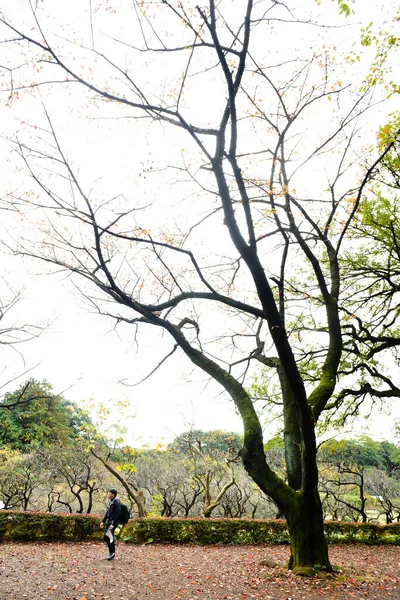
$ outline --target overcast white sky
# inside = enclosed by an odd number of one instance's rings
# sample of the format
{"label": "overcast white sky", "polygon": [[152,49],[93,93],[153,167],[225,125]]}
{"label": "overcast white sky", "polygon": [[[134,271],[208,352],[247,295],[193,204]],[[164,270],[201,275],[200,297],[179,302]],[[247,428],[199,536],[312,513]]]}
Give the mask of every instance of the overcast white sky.
{"label": "overcast white sky", "polygon": [[[131,383],[144,377],[171,348],[169,339],[162,340],[150,331],[140,338],[139,350],[129,331],[124,330],[118,335],[113,329],[113,323],[106,318],[92,313],[83,299],[63,275],[51,275],[47,267],[36,262],[7,257],[2,258],[2,277],[18,290],[24,288],[23,298],[11,317],[41,325],[49,324],[45,332],[37,339],[21,347],[27,367],[34,367],[29,374],[37,379],[45,378],[52,383],[56,392],[66,391],[65,396],[77,402],[93,399],[97,402],[107,402],[111,399],[128,399],[137,415],[132,424],[132,435],[137,441],[155,443],[163,438],[167,441],[191,425],[203,429],[242,430],[241,421],[235,413],[234,407],[216,384],[209,382],[204,374],[192,368],[188,360],[183,360],[180,354],[173,357],[149,380],[137,387],[126,387],[119,382],[128,378]],[[88,125],[85,135],[95,135],[98,142],[98,153],[92,159],[97,169],[113,169],[115,179],[122,180],[132,162],[132,156],[107,155],[101,150],[107,142],[107,127],[100,133],[93,123]],[[393,420],[400,415],[400,409],[396,405],[389,417],[375,415],[371,433],[389,439],[393,434]],[[3,177],[1,195],[10,191],[15,181],[15,162],[5,163],[9,149],[3,144],[1,151]],[[84,7],[84,2],[66,3],[62,0],[46,4],[53,13],[53,19],[61,22],[71,14],[71,6]],[[355,3],[359,18],[366,22],[376,17],[380,4],[364,0]],[[4,381],[13,373],[21,372],[24,367],[18,356],[5,349],[8,370],[3,375]],[[162,135],[153,131],[148,134],[146,150],[154,147],[155,158],[164,152]],[[11,111],[2,105],[0,109],[0,117],[12,129],[10,118],[21,118],[18,105]],[[53,111],[63,121],[65,116],[62,95],[55,91]],[[70,136],[84,134],[72,129],[69,120],[65,118],[64,131],[60,128],[60,135]],[[1,226],[11,231],[20,228],[19,224],[11,223],[14,215],[6,215]],[[127,133],[120,127],[112,125],[114,133],[123,148]],[[336,21],[337,17],[336,3],[325,1],[326,10]],[[347,29],[339,34],[350,41],[359,29]],[[212,96],[203,90],[201,96],[203,103]],[[309,29],[309,36],[320,36],[317,29]],[[0,8],[8,9],[10,3],[0,0]],[[140,154],[136,153],[133,159],[136,164],[140,164]],[[18,0],[19,10],[28,4],[23,0]],[[32,99],[31,114],[37,110],[37,104]],[[112,14],[101,17],[109,22]],[[310,0],[306,5],[311,9],[314,3]],[[360,422],[359,431],[368,423]],[[16,388],[14,382],[9,389]]]}

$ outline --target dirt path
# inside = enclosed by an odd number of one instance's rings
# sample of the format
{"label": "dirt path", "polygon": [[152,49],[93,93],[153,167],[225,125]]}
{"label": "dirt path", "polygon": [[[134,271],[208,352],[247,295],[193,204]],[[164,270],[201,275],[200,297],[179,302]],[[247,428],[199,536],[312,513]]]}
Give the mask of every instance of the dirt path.
{"label": "dirt path", "polygon": [[263,558],[282,564],[288,557],[288,548],[283,546],[232,547],[220,546],[155,545],[137,546],[119,543],[116,561],[104,561],[105,547],[99,543],[68,544],[44,543],[2,543],[0,547],[0,600],[199,600],[252,600],[319,600],[323,597],[338,600],[364,599],[373,600],[400,600],[400,547],[332,546],[330,552],[332,564],[341,567],[335,576],[324,579],[304,579],[296,577],[281,567],[266,567],[258,564]]}

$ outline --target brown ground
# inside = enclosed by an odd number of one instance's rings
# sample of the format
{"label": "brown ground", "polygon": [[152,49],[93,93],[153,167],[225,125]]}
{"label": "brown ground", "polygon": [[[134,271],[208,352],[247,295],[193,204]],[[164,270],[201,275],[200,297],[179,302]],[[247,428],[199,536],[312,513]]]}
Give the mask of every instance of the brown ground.
{"label": "brown ground", "polygon": [[260,559],[283,564],[288,557],[288,548],[284,546],[230,547],[222,546],[152,545],[138,546],[118,543],[116,560],[107,562],[100,559],[106,554],[104,544],[96,543],[69,544],[53,543],[9,543],[0,544],[0,600],[195,600],[240,600],[319,600],[326,598],[337,600],[365,599],[370,600],[400,600],[400,547],[330,546],[331,563],[341,569],[333,577],[306,579],[294,576],[281,567],[266,567],[259,564]]}

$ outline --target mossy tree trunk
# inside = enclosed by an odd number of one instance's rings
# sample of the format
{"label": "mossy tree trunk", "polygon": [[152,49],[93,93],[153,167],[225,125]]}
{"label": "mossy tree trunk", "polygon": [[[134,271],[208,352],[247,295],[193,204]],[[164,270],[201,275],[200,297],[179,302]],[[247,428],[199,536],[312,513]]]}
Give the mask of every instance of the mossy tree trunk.
{"label": "mossy tree trunk", "polygon": [[[243,451],[243,463],[248,473],[264,492],[276,502],[281,513],[287,520],[290,538],[290,544],[291,550],[289,564],[290,569],[305,567],[319,567],[329,572],[333,571],[329,559],[327,542],[325,537],[322,506],[318,490],[318,473],[316,461],[316,444],[315,436],[310,440],[315,449],[314,457],[310,457],[303,453],[302,444],[296,445],[296,450],[290,457],[287,467],[288,473],[293,473],[289,480],[296,483],[296,489],[287,484],[272,471],[268,468],[261,443],[257,440],[258,434],[253,428],[245,438],[245,445]],[[292,438],[285,456],[290,455],[292,444]],[[292,475],[294,473],[300,474],[300,479]]]}
{"label": "mossy tree trunk", "polygon": [[287,520],[291,542],[290,551],[289,568],[294,569],[306,566],[319,567],[327,571],[332,571],[328,555],[328,549],[323,526],[323,519],[322,508],[320,498],[318,493],[308,495],[298,492],[287,515]]}

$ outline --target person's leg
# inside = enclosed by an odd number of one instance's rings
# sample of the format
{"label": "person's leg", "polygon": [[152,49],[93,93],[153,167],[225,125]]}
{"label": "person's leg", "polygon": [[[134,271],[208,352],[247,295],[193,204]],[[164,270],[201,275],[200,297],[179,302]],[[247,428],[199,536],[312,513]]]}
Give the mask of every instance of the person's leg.
{"label": "person's leg", "polygon": [[105,558],[109,559],[114,558],[115,554],[115,539],[113,531],[112,534],[112,542],[109,536],[107,535],[108,531],[108,527],[104,534],[103,539],[107,545],[109,553],[108,557]]}
{"label": "person's leg", "polygon": [[113,539],[112,543],[111,540],[109,546],[110,556],[114,557],[115,555],[115,538],[113,534]]}
{"label": "person's leg", "polygon": [[111,543],[110,539],[107,534],[107,529],[103,536],[103,541],[106,543],[108,550],[110,556],[112,553]]}

